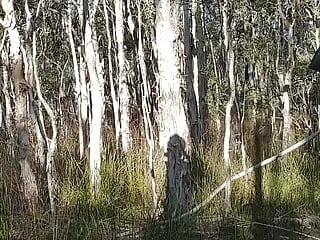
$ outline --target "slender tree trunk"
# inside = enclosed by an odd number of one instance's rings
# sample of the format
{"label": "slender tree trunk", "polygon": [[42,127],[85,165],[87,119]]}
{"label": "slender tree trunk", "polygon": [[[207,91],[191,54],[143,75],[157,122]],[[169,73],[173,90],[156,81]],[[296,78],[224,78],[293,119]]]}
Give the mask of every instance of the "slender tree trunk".
{"label": "slender tree trunk", "polygon": [[29,122],[30,118],[29,113],[30,100],[29,96],[30,84],[25,79],[23,68],[22,47],[19,33],[17,27],[14,8],[13,5],[13,1],[7,0],[2,0],[1,2],[2,8],[5,13],[5,19],[1,22],[7,29],[9,37],[10,47],[9,63],[12,70],[11,74],[15,88],[15,102],[16,118],[17,134],[18,158],[21,171],[21,188],[23,191],[24,197],[26,201],[29,212],[33,212],[34,208],[37,206],[39,194],[35,175],[32,169],[32,162],[34,161],[32,151],[32,147],[30,141],[30,137]]}
{"label": "slender tree trunk", "polygon": [[126,66],[126,59],[124,49],[124,26],[123,9],[123,5],[122,0],[115,0],[115,8],[116,22],[115,26],[116,30],[116,37],[118,49],[118,70],[119,68],[118,77],[119,87],[120,111],[121,133],[120,132],[121,138],[122,148],[124,151],[128,151],[131,142],[130,131],[130,114],[129,110],[130,98],[126,75],[127,75]]}
{"label": "slender tree trunk", "polygon": [[[286,55],[285,54],[286,59],[281,59],[281,53],[282,49],[281,42],[281,36],[278,36],[277,48],[276,71],[278,76],[279,82],[280,87],[282,91],[282,99],[283,107],[282,111],[283,119],[282,145],[283,150],[284,149],[291,145],[291,125],[290,104],[290,100],[289,93],[291,85],[292,74],[295,63],[294,56],[294,51],[293,28],[295,23],[294,20],[290,23],[289,20],[283,13],[282,0],[278,0],[278,11],[283,28],[283,32],[282,34],[286,35],[287,42]],[[295,10],[294,6],[292,6],[292,15]],[[282,163],[286,164],[286,157]],[[282,64],[279,63],[282,60]],[[292,3],[289,4],[292,5]]]}
{"label": "slender tree trunk", "polygon": [[205,135],[207,131],[207,120],[208,116],[207,97],[207,80],[204,73],[205,59],[205,53],[204,49],[205,45],[204,39],[203,18],[203,5],[202,1],[192,0],[192,33],[194,42],[193,43],[193,66],[194,86],[197,103],[198,109],[198,116],[199,138],[200,141],[205,140]]}
{"label": "slender tree trunk", "polygon": [[[31,85],[34,85],[34,75],[33,60],[32,45],[31,47],[32,41],[32,33],[33,35],[32,29],[34,26],[31,21],[32,15],[29,9],[28,2],[27,0],[25,2],[26,23],[25,34],[25,41],[24,48],[22,48],[22,52],[24,56],[24,68],[25,76],[28,81]],[[36,147],[35,146],[36,151],[35,156],[41,169],[41,171],[45,172],[45,168],[46,160],[45,152],[46,144],[42,135],[41,128],[37,121],[37,116],[35,110],[35,104],[31,104],[30,106],[30,114],[32,118],[35,130],[34,131],[36,135],[37,140]],[[31,103],[34,103],[33,94],[31,90],[29,94]],[[42,112],[38,117],[43,120]],[[40,187],[43,181],[39,181],[39,185]]]}
{"label": "slender tree trunk", "polygon": [[1,56],[3,65],[2,66],[3,86],[2,91],[4,95],[5,107],[5,120],[4,118],[5,125],[8,131],[12,132],[12,131],[13,111],[11,105],[11,99],[10,94],[11,96],[12,90],[10,84],[9,72],[8,71],[9,62],[8,53],[6,49],[4,49],[6,48],[2,49]]}
{"label": "slender tree trunk", "polygon": [[224,0],[222,11],[223,21],[223,27],[224,45],[226,53],[226,70],[227,78],[229,82],[230,93],[229,100],[226,107],[225,122],[225,126],[224,149],[224,164],[226,184],[225,191],[225,205],[227,215],[231,210],[231,164],[229,152],[230,145],[231,129],[231,123],[232,119],[231,116],[231,111],[234,103],[235,97],[235,90],[234,67],[234,54],[232,44],[232,39],[230,31],[229,19],[230,19],[228,11],[229,11],[228,0]]}
{"label": "slender tree trunk", "polygon": [[[194,78],[193,64],[192,47],[194,43],[191,38],[190,19],[190,4],[189,0],[188,0],[183,3],[184,36],[184,71],[187,88],[186,97],[187,95],[188,116],[190,127],[191,138],[194,145],[196,148],[199,144],[199,132],[198,111],[197,100],[195,92],[194,83],[193,76]],[[196,82],[196,86],[198,89],[198,78]],[[195,74],[198,76],[198,73]]]}
{"label": "slender tree trunk", "polygon": [[101,136],[102,118],[104,111],[104,81],[102,65],[99,58],[98,49],[97,38],[94,27],[94,23],[95,15],[97,8],[97,3],[94,1],[90,1],[87,7],[84,7],[83,17],[84,17],[85,28],[84,30],[85,58],[89,74],[90,82],[91,99],[92,103],[91,108],[90,135],[90,168],[91,190],[93,195],[99,192],[101,181],[100,173],[101,159]]}
{"label": "slender tree trunk", "polygon": [[315,20],[315,37],[315,41],[316,51],[320,46],[320,8],[319,10],[320,5],[320,1],[318,0],[314,0],[313,3],[313,20]]}
{"label": "slender tree trunk", "polygon": [[[241,159],[243,171],[246,171],[247,167],[246,160],[247,158],[245,142],[245,128],[244,124],[245,120],[246,100],[246,84],[244,84],[243,89],[243,106],[241,111],[239,105],[239,112],[240,126],[241,144]],[[246,188],[247,187],[248,179],[246,176],[245,183],[244,182]]]}
{"label": "slender tree trunk", "polygon": [[172,2],[168,0],[160,0],[156,2],[156,41],[158,64],[158,72],[157,77],[160,92],[158,120],[159,128],[159,143],[161,148],[166,152],[167,178],[167,203],[166,207],[168,215],[172,217],[182,213],[186,211],[188,207],[190,198],[190,165],[187,159],[186,153],[188,146],[188,141],[189,135],[186,116],[180,90],[180,85],[183,79],[179,71],[180,63],[180,57],[183,50],[179,45],[179,36],[180,32],[179,25],[179,18],[180,8],[178,2]]}
{"label": "slender tree trunk", "polygon": [[[314,50],[317,51],[320,47],[320,5],[320,1],[318,0],[314,0],[311,9],[306,9],[309,16],[313,21],[315,25],[315,30],[313,34],[315,39],[314,44],[313,42],[314,48]],[[318,120],[317,125],[318,125],[318,129],[320,129],[320,99],[318,99],[317,109],[316,111],[318,116]],[[316,81],[316,77],[317,76],[313,75],[313,81]]]}
{"label": "slender tree trunk", "polygon": [[121,131],[121,127],[119,113],[119,101],[116,92],[114,81],[113,69],[112,56],[112,40],[113,40],[111,36],[109,24],[109,15],[108,13],[106,0],[103,1],[104,9],[104,14],[106,25],[106,30],[108,41],[108,66],[109,72],[110,90],[112,101],[114,117],[115,134],[116,138],[116,144],[118,147],[119,143],[119,140]]}
{"label": "slender tree trunk", "polygon": [[[46,154],[46,166],[47,178],[49,197],[51,209],[51,213],[55,213],[56,208],[55,199],[56,199],[55,195],[56,181],[55,175],[54,154],[56,149],[57,135],[57,126],[55,117],[54,112],[42,95],[40,81],[38,77],[37,64],[36,57],[37,53],[36,46],[36,34],[34,31],[33,36],[33,60],[34,78],[35,78],[37,94],[42,106],[43,106],[49,117],[50,121],[50,128],[52,131],[52,135],[50,139],[45,133],[45,141],[48,148]],[[44,126],[44,123],[41,124]],[[45,129],[42,130],[45,132]]]}
{"label": "slender tree trunk", "polygon": [[87,146],[88,142],[87,137],[87,129],[88,107],[88,92],[86,84],[85,67],[86,69],[82,48],[84,47],[79,47],[79,64],[76,52],[76,48],[72,32],[72,8],[71,10],[72,4],[69,0],[68,9],[68,21],[67,19],[68,24],[66,29],[69,39],[72,57],[74,71],[75,83],[75,90],[77,105],[77,112],[78,120],[79,128],[78,126],[79,136],[79,149],[80,159],[84,157],[85,150]]}
{"label": "slender tree trunk", "polygon": [[213,64],[213,68],[215,76],[219,82],[216,84],[215,85],[215,94],[213,98],[214,98],[215,106],[215,111],[214,115],[216,124],[216,130],[218,135],[219,135],[221,128],[221,123],[219,110],[220,106],[220,93],[219,86],[221,86],[221,81],[223,77],[222,76],[221,77],[222,73],[218,67],[218,60],[216,56],[215,57],[215,53],[212,40],[209,40],[209,41],[211,56]]}
{"label": "slender tree trunk", "polygon": [[150,116],[151,114],[151,106],[150,99],[151,93],[150,84],[147,77],[147,70],[143,48],[142,28],[141,6],[141,0],[140,0],[138,4],[138,49],[139,63],[142,79],[143,84],[142,85],[142,106],[144,122],[145,131],[147,142],[149,146],[149,150],[148,165],[150,173],[152,193],[154,211],[157,207],[158,198],[156,190],[156,185],[154,167],[154,148],[155,148],[153,127]]}

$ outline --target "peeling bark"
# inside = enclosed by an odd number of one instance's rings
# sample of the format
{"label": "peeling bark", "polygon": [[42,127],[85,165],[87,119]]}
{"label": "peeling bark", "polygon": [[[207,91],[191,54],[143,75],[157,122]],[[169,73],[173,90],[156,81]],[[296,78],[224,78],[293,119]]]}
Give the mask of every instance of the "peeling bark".
{"label": "peeling bark", "polygon": [[37,95],[41,104],[40,107],[43,106],[50,119],[50,127],[52,130],[52,135],[50,139],[46,133],[45,127],[43,121],[40,127],[42,124],[44,135],[44,140],[47,147],[46,154],[46,168],[48,188],[50,204],[52,213],[55,213],[56,209],[56,202],[55,204],[56,196],[56,184],[55,167],[54,160],[53,156],[55,152],[57,143],[57,127],[55,115],[53,110],[45,99],[42,94],[40,81],[38,76],[36,56],[37,55],[36,42],[36,34],[34,31],[33,36],[33,54],[32,52],[33,59],[34,79],[35,77]]}
{"label": "peeling bark", "polygon": [[122,0],[115,0],[115,9],[116,21],[115,25],[116,37],[118,49],[118,77],[119,89],[120,111],[121,133],[120,131],[122,147],[123,151],[128,151],[130,146],[131,141],[130,130],[130,114],[129,110],[130,98],[129,91],[127,83],[127,77],[128,73],[126,69],[126,58],[124,50],[124,24],[123,9],[123,5]]}
{"label": "peeling bark", "polygon": [[9,64],[12,70],[11,75],[14,83],[15,91],[15,102],[17,135],[18,159],[21,171],[21,187],[24,194],[24,199],[26,200],[28,211],[32,213],[38,202],[39,193],[35,175],[33,171],[32,164],[34,157],[32,153],[32,147],[30,141],[30,133],[29,129],[30,121],[30,98],[29,93],[30,83],[27,82],[24,75],[24,64],[22,54],[22,47],[20,37],[16,23],[15,12],[12,1],[7,0],[3,0],[0,2],[5,13],[5,18],[3,23],[7,29],[8,32],[10,45]]}
{"label": "peeling bark", "polygon": [[192,25],[193,47],[193,71],[194,81],[193,79],[195,93],[198,109],[198,125],[199,139],[205,146],[205,138],[207,131],[208,110],[207,103],[207,79],[204,73],[205,59],[205,53],[204,49],[205,45],[203,21],[203,5],[202,1],[196,0],[192,0]]}
{"label": "peeling bark", "polygon": [[114,83],[113,66],[114,68],[112,61],[112,42],[113,38],[111,36],[109,24],[109,16],[106,3],[106,1],[107,0],[103,1],[104,9],[104,14],[106,25],[106,32],[108,40],[108,54],[107,52],[108,58],[108,66],[109,74],[110,90],[112,101],[114,117],[114,124],[115,130],[116,144],[118,148],[119,144],[119,143],[121,128],[119,113],[119,103],[118,98],[116,92],[116,88]]}
{"label": "peeling bark", "polygon": [[234,67],[234,55],[232,43],[232,39],[229,20],[230,20],[229,11],[228,0],[225,0],[223,6],[222,10],[223,20],[223,27],[224,44],[226,56],[226,74],[227,74],[226,78],[229,82],[230,93],[229,100],[226,107],[225,122],[224,150],[223,152],[224,160],[225,179],[226,183],[225,190],[225,200],[226,214],[229,214],[231,210],[231,164],[229,150],[230,146],[231,128],[231,121],[232,123],[231,112],[235,98],[235,90]]}
{"label": "peeling bark", "polygon": [[96,33],[94,27],[94,23],[95,15],[97,8],[97,4],[95,1],[91,1],[88,5],[88,9],[84,8],[83,17],[84,15],[85,29],[84,41],[85,47],[85,58],[89,74],[90,82],[91,100],[93,104],[91,106],[90,137],[90,167],[91,191],[93,195],[97,194],[99,192],[101,181],[100,173],[101,161],[101,135],[102,119],[104,111],[104,81],[102,64],[99,57],[97,40]]}
{"label": "peeling bark", "polygon": [[[188,150],[189,131],[188,130],[186,114],[184,108],[180,87],[183,79],[180,70],[180,57],[183,50],[180,45],[179,36],[181,31],[179,28],[179,21],[180,7],[178,2],[172,2],[168,0],[158,0],[156,6],[156,41],[158,64],[158,71],[157,78],[160,93],[159,102],[158,122],[159,126],[159,145],[166,153],[165,158],[167,162],[167,201],[166,206],[169,217],[182,213],[184,209],[188,209],[188,204],[191,194],[188,188],[188,184],[189,164],[183,165],[182,162],[186,160],[186,153]],[[180,167],[174,167],[176,163]],[[179,180],[175,178],[179,176]]]}
{"label": "peeling bark", "polygon": [[88,91],[86,81],[86,75],[85,73],[86,69],[84,57],[82,53],[82,47],[78,47],[78,51],[79,61],[78,59],[76,49],[72,32],[72,16],[71,1],[69,1],[68,8],[68,15],[67,26],[66,31],[69,37],[69,40],[71,51],[73,63],[75,82],[76,80],[75,86],[75,90],[77,106],[77,113],[79,128],[78,127],[79,135],[79,149],[80,159],[83,159],[88,143],[87,129],[88,121],[88,101],[89,103],[88,95]]}
{"label": "peeling bark", "polygon": [[[282,143],[282,149],[287,148],[291,143],[291,125],[290,102],[290,98],[289,94],[291,85],[292,77],[292,73],[295,65],[294,54],[294,48],[293,29],[295,24],[295,20],[290,21],[283,11],[284,11],[281,0],[278,0],[277,4],[279,17],[279,21],[283,26],[283,30],[278,34],[277,39],[277,47],[276,70],[277,74],[280,88],[282,92],[282,101],[283,105],[282,112],[283,120]],[[285,55],[282,54],[283,49],[282,42],[280,34],[287,35],[286,40]],[[290,5],[292,7],[291,11],[293,12],[296,10],[291,2]],[[284,166],[286,163],[286,158],[282,162]]]}
{"label": "peeling bark", "polygon": [[154,169],[154,153],[155,147],[153,127],[152,125],[150,116],[151,112],[151,107],[150,99],[151,95],[150,84],[147,77],[147,70],[143,48],[142,27],[142,22],[140,6],[142,1],[139,1],[138,6],[138,48],[139,64],[143,83],[142,86],[142,104],[143,116],[145,131],[147,142],[149,146],[149,150],[148,165],[150,173],[152,193],[154,211],[157,207],[158,198],[156,190],[156,185]]}
{"label": "peeling bark", "polygon": [[[198,82],[194,81],[193,60],[192,52],[193,44],[191,37],[190,20],[190,1],[185,1],[183,5],[183,19],[184,25],[183,23],[184,29],[184,69],[185,79],[187,88],[186,93],[187,102],[188,110],[188,116],[190,128],[190,133],[192,142],[195,147],[198,147],[200,141],[199,136],[198,106],[197,101],[196,94],[199,98],[199,93],[197,94],[195,93],[197,89],[194,88],[194,84],[196,83],[196,87],[198,88]],[[195,75],[198,76],[198,73]]]}

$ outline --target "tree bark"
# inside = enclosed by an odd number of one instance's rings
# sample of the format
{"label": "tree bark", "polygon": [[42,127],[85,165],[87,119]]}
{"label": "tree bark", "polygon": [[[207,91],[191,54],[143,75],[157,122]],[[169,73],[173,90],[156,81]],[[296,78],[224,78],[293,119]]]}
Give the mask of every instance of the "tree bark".
{"label": "tree bark", "polygon": [[152,107],[150,102],[151,94],[150,84],[148,80],[146,62],[145,64],[145,59],[143,47],[142,27],[141,6],[141,0],[140,0],[138,4],[138,53],[140,70],[142,78],[142,104],[143,116],[145,132],[146,137],[149,148],[148,167],[149,167],[152,193],[153,205],[155,211],[157,207],[158,198],[156,190],[156,185],[154,169],[154,153],[155,147],[154,136],[154,132],[150,116],[151,112],[151,107]]}
{"label": "tree bark", "polygon": [[115,132],[116,142],[117,148],[119,145],[119,140],[121,131],[121,127],[119,113],[119,101],[116,92],[116,88],[115,88],[113,71],[112,54],[112,39],[109,24],[109,16],[107,8],[107,4],[106,0],[103,1],[104,9],[104,14],[106,25],[106,32],[108,40],[108,54],[107,52],[108,58],[109,79],[110,85],[110,90],[112,101],[114,117],[114,122]]}
{"label": "tree bark", "polygon": [[231,111],[234,103],[235,95],[235,90],[234,67],[234,55],[232,43],[232,39],[229,20],[230,20],[229,11],[229,6],[228,0],[224,0],[222,11],[223,21],[223,28],[224,44],[226,56],[226,78],[229,82],[230,93],[229,100],[226,107],[225,122],[225,126],[224,149],[223,153],[224,157],[224,166],[226,183],[225,192],[225,205],[227,215],[231,210],[231,164],[229,150],[230,146],[231,128],[231,120],[232,122]]}
{"label": "tree bark", "polygon": [[1,52],[2,64],[3,62],[2,68],[3,86],[2,91],[4,95],[5,107],[5,111],[4,115],[5,115],[4,119],[4,123],[8,131],[12,132],[13,116],[13,111],[11,105],[11,98],[10,96],[12,92],[12,90],[10,86],[10,81],[8,69],[9,64],[9,60],[8,53],[7,49],[3,48]]}
{"label": "tree bark", "polygon": [[66,32],[68,34],[71,51],[73,63],[75,82],[75,90],[77,106],[78,125],[79,143],[79,148],[80,160],[84,157],[86,147],[87,149],[88,139],[87,132],[88,118],[88,89],[87,89],[85,69],[86,68],[84,59],[83,51],[83,47],[78,47],[79,63],[77,57],[76,48],[72,32],[72,8],[71,10],[72,4],[69,0],[68,9],[68,16]]}
{"label": "tree bark", "polygon": [[[48,115],[50,120],[50,127],[52,130],[52,135],[50,139],[45,133],[44,140],[48,149],[46,151],[46,166],[47,178],[49,197],[51,209],[51,212],[54,213],[56,212],[56,202],[55,204],[56,196],[56,180],[55,173],[54,154],[56,149],[57,141],[57,127],[55,115],[53,110],[42,95],[40,81],[38,77],[37,64],[36,57],[37,53],[36,46],[36,34],[34,31],[33,36],[33,62],[34,76],[36,84],[36,88],[38,97],[41,104],[44,108]],[[43,128],[43,132],[45,132],[44,123],[42,123]]]}
{"label": "tree bark", "polygon": [[205,146],[205,137],[207,130],[208,107],[207,106],[207,81],[206,77],[204,73],[205,59],[205,52],[204,50],[205,44],[203,24],[203,5],[202,1],[196,0],[192,0],[192,25],[193,47],[192,53],[193,55],[193,65],[194,87],[198,109],[198,125],[199,139]]}
{"label": "tree bark", "polygon": [[115,8],[116,22],[115,27],[116,33],[116,37],[118,49],[118,77],[119,87],[120,111],[121,133],[120,131],[122,147],[123,151],[128,151],[130,146],[131,141],[130,132],[130,114],[129,110],[130,98],[126,75],[127,75],[126,64],[126,58],[124,50],[124,26],[123,9],[123,5],[122,0],[115,0]]}
{"label": "tree bark", "polygon": [[183,212],[188,207],[190,195],[190,170],[190,165],[188,162],[186,154],[188,147],[189,132],[188,130],[187,121],[180,90],[180,86],[183,79],[179,70],[180,64],[180,57],[183,50],[180,45],[179,38],[180,33],[179,24],[179,18],[180,8],[178,2],[172,2],[168,0],[160,0],[156,2],[156,41],[158,64],[158,70],[157,79],[160,91],[158,120],[159,130],[159,146],[166,152],[165,157],[167,164],[167,200],[166,207],[168,215],[172,217]]}
{"label": "tree bark", "polygon": [[[191,38],[190,19],[190,4],[189,0],[184,2],[183,6],[184,36],[184,71],[186,84],[187,88],[186,92],[187,100],[188,112],[188,116],[190,131],[191,139],[194,146],[198,148],[199,142],[199,135],[198,108],[194,85],[194,83],[198,89],[198,82],[194,82],[194,78],[192,49],[194,44]],[[196,75],[197,77],[197,72]]]}
{"label": "tree bark", "polygon": [[[278,35],[277,44],[277,48],[276,71],[278,76],[280,88],[282,92],[282,100],[283,106],[282,110],[283,120],[282,143],[282,148],[285,149],[290,145],[291,141],[291,125],[290,102],[290,98],[289,94],[291,85],[292,75],[293,69],[295,64],[294,55],[294,50],[293,29],[295,22],[295,20],[290,21],[283,11],[282,0],[278,0],[278,13],[280,17],[279,22],[283,25],[283,29],[281,33],[283,38],[286,34],[286,45],[287,43],[286,51],[286,55],[282,56],[283,46],[281,46],[281,37],[282,36]],[[291,6],[291,10],[293,15],[295,10],[295,6]],[[284,166],[286,163],[286,158],[282,162]],[[289,3],[292,5],[293,3]]]}
{"label": "tree bark", "polygon": [[94,23],[95,15],[97,8],[97,1],[90,1],[88,4],[88,8],[84,8],[83,16],[84,18],[85,28],[84,30],[85,58],[89,74],[90,82],[91,99],[92,103],[91,108],[90,135],[90,168],[91,190],[92,194],[94,195],[98,193],[100,189],[101,179],[100,175],[101,159],[101,136],[102,118],[104,111],[104,81],[102,65],[99,58],[97,38],[94,27]]}
{"label": "tree bark", "polygon": [[16,119],[17,135],[18,159],[21,171],[21,177],[22,181],[21,185],[27,205],[27,208],[31,214],[37,206],[39,194],[35,175],[32,168],[32,162],[34,161],[34,157],[32,153],[32,147],[30,141],[30,132],[29,128],[30,118],[29,112],[30,100],[29,92],[30,88],[30,83],[27,82],[24,75],[23,66],[22,47],[19,33],[17,27],[15,15],[15,11],[13,5],[13,1],[7,0],[2,0],[1,2],[3,11],[5,12],[5,18],[3,22],[4,25],[7,29],[9,37],[10,47],[9,63],[12,70],[11,74],[15,89],[15,101]]}

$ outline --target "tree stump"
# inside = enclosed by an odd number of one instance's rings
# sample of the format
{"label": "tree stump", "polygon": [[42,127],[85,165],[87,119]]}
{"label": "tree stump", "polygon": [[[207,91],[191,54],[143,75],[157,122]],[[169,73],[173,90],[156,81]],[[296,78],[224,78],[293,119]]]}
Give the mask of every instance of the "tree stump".
{"label": "tree stump", "polygon": [[187,211],[189,207],[191,195],[191,189],[190,164],[186,150],[186,145],[185,140],[181,137],[177,135],[171,136],[167,145],[167,152],[165,155],[167,159],[166,164],[167,181],[166,200],[166,204],[165,209],[168,218],[173,218]]}

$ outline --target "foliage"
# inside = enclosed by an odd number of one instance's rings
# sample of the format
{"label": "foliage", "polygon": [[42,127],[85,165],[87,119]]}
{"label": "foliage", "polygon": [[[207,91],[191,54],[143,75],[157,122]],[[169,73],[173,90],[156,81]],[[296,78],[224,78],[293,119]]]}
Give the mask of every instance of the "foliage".
{"label": "foliage", "polygon": [[[93,197],[90,192],[89,160],[87,155],[79,160],[79,150],[77,110],[74,88],[75,83],[69,43],[65,29],[66,25],[67,3],[62,1],[46,1],[34,25],[37,38],[37,58],[39,75],[44,96],[59,115],[59,133],[57,150],[54,157],[57,179],[57,212],[53,215],[47,211],[49,203],[47,197],[41,198],[38,210],[32,215],[26,214],[21,194],[19,165],[15,159],[15,139],[7,126],[1,126],[0,139],[0,239],[48,239],[53,236],[57,239],[113,239],[128,231],[128,238],[164,239],[209,238],[243,239],[254,238],[255,232],[252,222],[265,222],[277,224],[274,219],[284,216],[295,218],[312,215],[319,217],[320,203],[320,166],[318,161],[319,139],[289,155],[285,167],[280,170],[279,164],[275,163],[232,183],[232,196],[233,216],[224,219],[224,197],[222,192],[196,214],[179,222],[169,222],[160,214],[165,203],[165,165],[162,157],[163,151],[157,148],[154,154],[155,174],[159,198],[156,212],[153,208],[147,156],[149,151],[142,133],[141,78],[137,56],[137,4],[141,3],[142,19],[142,39],[151,93],[150,117],[155,128],[153,134],[157,136],[157,101],[160,96],[157,80],[157,52],[165,49],[154,49],[156,3],[150,0],[130,1],[131,6],[125,6],[126,11],[130,9],[136,29],[131,36],[128,30],[128,22],[125,23],[125,45],[130,77],[131,113],[134,144],[128,153],[122,153],[114,141],[112,107],[110,99],[110,81],[107,69],[113,70],[113,78],[117,78],[117,49],[113,40],[107,39],[106,34],[103,7],[99,6],[95,21],[100,55],[105,70],[106,108],[102,145],[101,188],[100,193]],[[241,143],[244,143],[246,166],[250,166],[280,151],[282,135],[282,91],[276,70],[277,48],[277,36],[280,35],[280,62],[287,64],[285,49],[288,43],[284,27],[274,29],[272,25],[279,17],[276,0],[263,1],[259,0],[251,1],[237,0],[230,4],[229,32],[233,39],[232,43],[235,53],[236,64],[235,68],[237,105],[232,108],[232,132],[230,152],[232,163],[232,175],[242,171]],[[215,188],[224,181],[224,168],[222,159],[224,130],[223,116],[229,93],[229,85],[226,79],[226,62],[227,52],[223,47],[223,38],[221,34],[221,1],[199,1],[204,3],[203,16],[205,34],[206,64],[201,71],[206,77],[208,90],[205,101],[209,108],[208,127],[204,144],[191,153],[192,179],[192,206],[196,206],[209,196]],[[292,73],[292,83],[289,87],[291,114],[291,132],[293,140],[300,139],[319,128],[319,77],[307,68],[312,57],[315,43],[315,26],[308,23],[303,10],[310,2],[294,2],[303,6],[295,13],[294,38],[294,67]],[[25,17],[23,1],[15,1],[19,30],[24,37]],[[80,21],[79,16],[73,16],[73,34],[77,47],[82,48]],[[111,32],[114,31],[113,1],[107,1]],[[112,41],[111,57],[112,67],[107,64],[107,40]],[[4,91],[1,95],[1,116],[6,114]],[[248,65],[253,66],[252,80],[248,78]],[[30,1],[30,8],[35,13],[37,1]],[[181,86],[186,93],[186,82]],[[4,87],[2,74],[0,87]],[[10,96],[10,105],[14,100],[14,96]],[[1,67],[8,67],[1,60]],[[76,5],[72,14],[76,15]],[[1,37],[5,29],[1,27]],[[241,116],[245,120],[241,126]],[[243,220],[235,221],[232,217]],[[117,89],[119,84],[114,81]]]}

